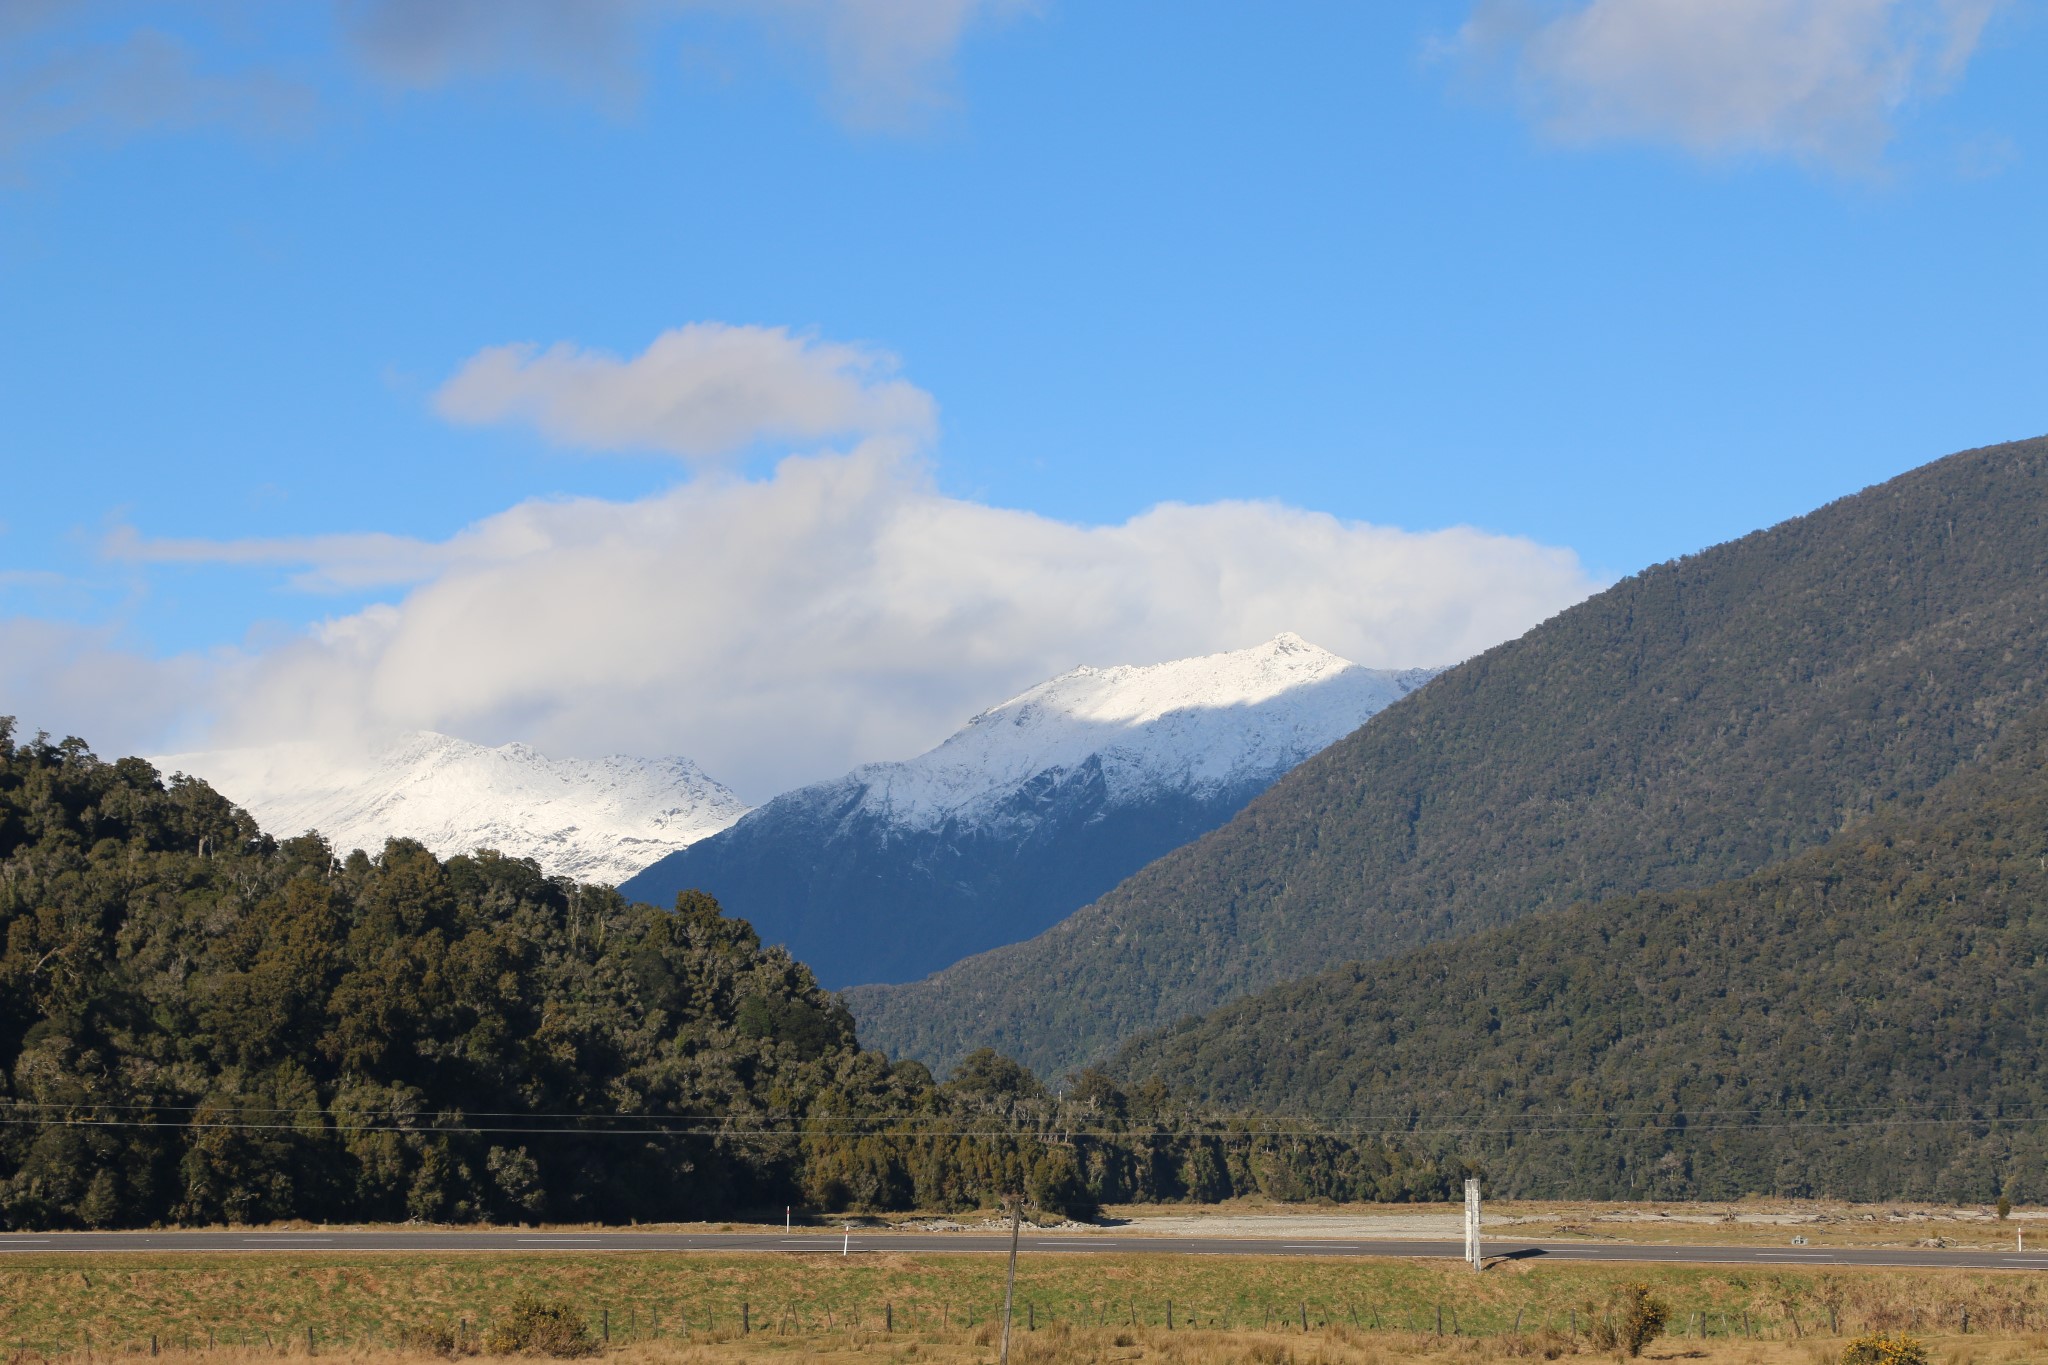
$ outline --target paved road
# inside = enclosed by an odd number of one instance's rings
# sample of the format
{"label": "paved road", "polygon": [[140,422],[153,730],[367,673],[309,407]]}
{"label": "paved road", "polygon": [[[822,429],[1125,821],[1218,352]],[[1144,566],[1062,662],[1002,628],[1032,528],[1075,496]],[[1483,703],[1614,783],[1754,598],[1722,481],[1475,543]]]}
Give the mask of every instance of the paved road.
{"label": "paved road", "polygon": [[[218,1230],[0,1234],[0,1254],[143,1252],[320,1251],[472,1252],[477,1251],[759,1251],[837,1255],[886,1251],[980,1253],[1006,1251],[1008,1236],[988,1233],[809,1232],[681,1233],[626,1231],[413,1230],[396,1229],[242,1232]],[[1484,1246],[1489,1258],[1707,1264],[1885,1266],[2048,1270],[2048,1252],[1987,1251],[1540,1242],[1489,1239]],[[1306,1239],[1290,1242],[1259,1238],[1141,1237],[1102,1233],[1059,1235],[1035,1233],[1020,1242],[1026,1252],[1143,1254],[1459,1258],[1462,1243],[1433,1240]]]}

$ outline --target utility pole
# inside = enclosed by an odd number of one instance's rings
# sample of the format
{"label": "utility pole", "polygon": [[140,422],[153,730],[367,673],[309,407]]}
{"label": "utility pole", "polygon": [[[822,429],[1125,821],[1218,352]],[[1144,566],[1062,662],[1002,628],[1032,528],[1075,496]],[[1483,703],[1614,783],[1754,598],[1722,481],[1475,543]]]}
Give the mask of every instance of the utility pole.
{"label": "utility pole", "polygon": [[1014,1286],[1021,1222],[1021,1195],[1011,1201],[1012,1223],[1012,1232],[1005,1289],[1003,1330],[1001,1340],[1000,1365],[1008,1365],[1010,1347]]}
{"label": "utility pole", "polygon": [[1483,1269],[1480,1228],[1481,1224],[1481,1204],[1480,1181],[1476,1178],[1468,1178],[1465,1182],[1465,1257],[1475,1272]]}

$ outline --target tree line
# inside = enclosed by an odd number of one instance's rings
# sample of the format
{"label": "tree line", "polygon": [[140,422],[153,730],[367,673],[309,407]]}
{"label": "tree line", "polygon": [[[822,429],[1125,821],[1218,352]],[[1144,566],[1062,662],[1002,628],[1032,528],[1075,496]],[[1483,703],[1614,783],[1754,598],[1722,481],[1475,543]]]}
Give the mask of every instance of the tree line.
{"label": "tree line", "polygon": [[1214,1199],[1255,1191],[1283,1196],[1445,1198],[1466,1173],[1459,1160],[1196,1111],[1156,1084],[1125,1090],[1100,1072],[1083,1073],[1056,1095],[1019,1064],[983,1050],[938,1082],[924,1066],[860,1047],[850,1015],[802,966],[696,892],[661,910],[488,851],[443,860],[408,839],[341,856],[315,833],[277,839],[202,781],[161,775],[143,759],[100,760],[81,740],[17,739],[13,720],[0,717],[0,1223],[15,1229],[263,1222],[282,1219],[476,1221],[700,1219],[796,1205],[819,1210],[974,1209],[1020,1192],[1042,1214],[1088,1215],[1102,1202]]}

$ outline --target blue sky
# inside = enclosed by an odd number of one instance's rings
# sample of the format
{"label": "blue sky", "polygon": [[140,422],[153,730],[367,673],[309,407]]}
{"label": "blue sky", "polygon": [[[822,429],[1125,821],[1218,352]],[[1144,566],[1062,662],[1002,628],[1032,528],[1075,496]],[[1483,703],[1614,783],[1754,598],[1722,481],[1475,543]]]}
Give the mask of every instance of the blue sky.
{"label": "blue sky", "polygon": [[[1604,580],[1794,514],[1949,451],[2046,430],[2042,10],[2020,0],[1585,0],[1421,5],[804,0],[728,3],[400,0],[286,7],[78,2],[29,4],[0,22],[0,452],[0,711],[117,749],[421,725],[566,749],[681,749],[754,791],[934,741],[970,712],[1058,668],[1236,646],[1290,628],[1372,665],[1439,662],[1513,634]],[[701,367],[746,365],[748,401],[709,437]],[[451,383],[494,352],[506,369],[464,408]],[[638,365],[664,333],[711,323],[681,359]],[[1185,541],[1142,520],[1160,504],[1190,505]],[[566,586],[515,646],[535,582]],[[458,657],[432,654],[451,619],[480,624]],[[551,673],[525,654],[574,651]]]}

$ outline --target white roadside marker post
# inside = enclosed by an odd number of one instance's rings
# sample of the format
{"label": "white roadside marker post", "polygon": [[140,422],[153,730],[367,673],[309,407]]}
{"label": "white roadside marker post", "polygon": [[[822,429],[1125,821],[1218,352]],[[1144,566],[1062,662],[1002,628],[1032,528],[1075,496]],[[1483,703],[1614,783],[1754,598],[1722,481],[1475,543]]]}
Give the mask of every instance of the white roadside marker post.
{"label": "white roadside marker post", "polygon": [[1465,1183],[1465,1251],[1467,1260],[1474,1271],[1482,1271],[1483,1265],[1480,1231],[1481,1215],[1480,1181],[1475,1178],[1468,1178]]}

